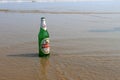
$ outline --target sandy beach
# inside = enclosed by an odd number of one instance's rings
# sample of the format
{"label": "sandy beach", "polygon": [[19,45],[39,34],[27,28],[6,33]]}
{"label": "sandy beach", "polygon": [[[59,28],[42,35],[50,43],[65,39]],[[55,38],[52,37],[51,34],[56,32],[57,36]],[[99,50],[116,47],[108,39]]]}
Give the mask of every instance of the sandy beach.
{"label": "sandy beach", "polygon": [[[119,54],[120,50],[108,50],[110,49],[103,50],[104,48],[100,50],[99,49],[101,47],[98,47],[94,48],[95,50],[88,48],[89,47],[93,44],[97,42],[97,40],[95,40],[96,42],[90,39],[83,39],[80,43],[78,39],[74,45],[70,44],[72,41],[71,39],[68,43],[66,40],[57,41],[53,41],[51,54],[49,57],[45,58],[40,58],[38,57],[37,48],[37,42],[30,42],[16,45],[9,47],[0,48],[0,54],[1,52],[0,61],[0,79],[3,80],[22,80],[47,80],[91,80],[119,80],[120,78],[120,68],[119,70],[120,64],[120,56]],[[109,42],[106,41],[106,42],[105,46],[102,44],[100,45],[105,47],[108,46],[106,44],[113,44],[117,43],[113,41]],[[58,42],[62,43],[64,42],[69,44],[55,46],[56,44],[60,44]],[[83,44],[84,42],[88,44]],[[95,51],[97,48],[99,50]],[[80,48],[79,46],[80,44],[81,46]],[[72,47],[67,47],[70,46]],[[73,47],[76,46],[78,47]],[[81,48],[80,50],[78,49]]]}
{"label": "sandy beach", "polygon": [[[114,8],[113,12],[105,7],[105,12],[100,10],[104,8],[99,8],[91,9],[87,10],[85,6],[84,8],[88,11],[81,11],[82,7],[79,11],[79,8],[74,11],[74,6],[69,7],[68,3],[60,4],[57,6],[53,3],[45,3],[43,4],[39,3],[5,3],[0,5],[0,80],[120,80],[120,36],[119,38],[120,32],[120,17],[119,10],[115,11]],[[38,47],[37,36],[39,31],[40,23],[40,17],[46,16],[48,30],[50,34],[51,55],[47,57],[41,58],[38,57]],[[77,2],[75,7],[81,6]],[[98,13],[93,13],[96,11],[90,11],[95,9]],[[11,5],[17,5],[17,8]],[[26,4],[30,6],[25,7]],[[57,11],[58,7],[61,9]],[[36,4],[38,7],[33,6]],[[61,8],[65,6],[65,9]],[[33,12],[37,10],[39,12]],[[26,12],[20,12],[24,10]],[[92,12],[90,14],[86,12]],[[102,3],[98,5],[103,5]],[[92,4],[93,6],[96,3]],[[110,4],[107,6],[111,6]],[[43,12],[40,11],[47,11]]]}

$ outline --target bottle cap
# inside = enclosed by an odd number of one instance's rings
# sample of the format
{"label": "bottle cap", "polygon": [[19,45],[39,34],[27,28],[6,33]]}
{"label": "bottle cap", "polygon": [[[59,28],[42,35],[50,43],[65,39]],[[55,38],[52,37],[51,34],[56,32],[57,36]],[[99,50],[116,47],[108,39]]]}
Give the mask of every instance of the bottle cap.
{"label": "bottle cap", "polygon": [[41,19],[45,19],[45,17],[41,17]]}

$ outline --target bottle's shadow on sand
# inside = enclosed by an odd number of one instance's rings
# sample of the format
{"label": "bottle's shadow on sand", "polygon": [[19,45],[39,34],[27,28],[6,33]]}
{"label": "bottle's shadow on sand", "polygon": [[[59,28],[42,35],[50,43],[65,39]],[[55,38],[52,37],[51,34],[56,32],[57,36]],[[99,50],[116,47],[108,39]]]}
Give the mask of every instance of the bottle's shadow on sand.
{"label": "bottle's shadow on sand", "polygon": [[38,57],[38,53],[27,53],[25,54],[14,54],[8,55],[6,56],[13,57]]}

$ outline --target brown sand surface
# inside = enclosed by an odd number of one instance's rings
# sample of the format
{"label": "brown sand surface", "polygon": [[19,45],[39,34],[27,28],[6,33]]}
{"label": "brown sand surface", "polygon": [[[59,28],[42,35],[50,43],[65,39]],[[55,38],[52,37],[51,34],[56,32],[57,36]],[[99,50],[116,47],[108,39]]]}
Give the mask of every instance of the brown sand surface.
{"label": "brown sand surface", "polygon": [[[0,80],[120,80],[120,54],[119,56],[120,50],[115,49],[111,50],[110,44],[115,44],[113,46],[117,47],[116,44],[118,40],[109,40],[109,42],[105,39],[90,39],[82,38],[84,39],[80,39],[74,40],[76,42],[73,44],[68,44],[73,42],[73,40],[53,40],[51,43],[54,43],[50,46],[52,47],[50,56],[45,58],[39,58],[38,56],[37,47],[37,42],[26,42],[22,44],[19,44],[8,47],[4,47],[0,48]],[[103,44],[97,43],[97,41],[103,41]],[[67,43],[63,45],[61,44],[60,46],[60,43]],[[90,48],[91,44],[93,44],[94,45],[91,45],[96,47],[91,47]],[[78,47],[80,44],[81,46],[82,47]],[[94,46],[96,45],[100,45],[98,46]],[[106,48],[105,49],[105,50],[102,49]],[[57,45],[59,46],[54,46]],[[76,46],[77,46],[77,47],[73,47]],[[89,49],[92,48],[94,49]]]}

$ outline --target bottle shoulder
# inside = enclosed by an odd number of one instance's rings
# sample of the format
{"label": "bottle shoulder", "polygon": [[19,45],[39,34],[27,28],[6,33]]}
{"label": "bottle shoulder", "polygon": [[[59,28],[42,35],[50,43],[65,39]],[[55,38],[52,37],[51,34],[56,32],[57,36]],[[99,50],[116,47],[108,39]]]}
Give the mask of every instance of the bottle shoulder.
{"label": "bottle shoulder", "polygon": [[38,36],[42,38],[45,37],[43,38],[48,38],[49,36],[49,32],[48,31],[43,29],[44,28],[40,28],[40,30]]}

